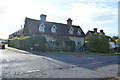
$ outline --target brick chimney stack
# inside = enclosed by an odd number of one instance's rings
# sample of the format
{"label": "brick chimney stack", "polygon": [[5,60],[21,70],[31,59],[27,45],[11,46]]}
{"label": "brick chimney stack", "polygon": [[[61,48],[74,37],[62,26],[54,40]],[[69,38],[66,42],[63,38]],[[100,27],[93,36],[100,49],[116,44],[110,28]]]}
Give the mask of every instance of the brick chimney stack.
{"label": "brick chimney stack", "polygon": [[72,24],[73,19],[72,21],[71,18],[68,18],[67,23],[67,25],[71,26]]}
{"label": "brick chimney stack", "polygon": [[100,33],[105,34],[103,30],[100,30]]}
{"label": "brick chimney stack", "polygon": [[94,32],[97,33],[97,28],[94,28]]}
{"label": "brick chimney stack", "polygon": [[46,15],[42,14],[40,16],[41,21],[46,21]]}

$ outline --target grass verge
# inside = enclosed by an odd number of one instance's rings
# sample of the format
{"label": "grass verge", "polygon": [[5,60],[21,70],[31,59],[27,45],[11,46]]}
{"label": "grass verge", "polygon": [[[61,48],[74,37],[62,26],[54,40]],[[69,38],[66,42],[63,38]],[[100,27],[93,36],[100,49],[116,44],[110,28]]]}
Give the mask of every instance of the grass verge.
{"label": "grass verge", "polygon": [[88,54],[101,56],[115,56],[120,55],[120,53],[111,52],[109,53],[102,53],[92,52],[88,52]]}
{"label": "grass verge", "polygon": [[107,53],[94,52],[80,51],[82,52],[46,52],[49,53],[53,53],[58,54],[56,53],[65,54],[80,54],[84,53],[92,55],[103,56],[115,56],[120,55],[120,53],[113,52]]}

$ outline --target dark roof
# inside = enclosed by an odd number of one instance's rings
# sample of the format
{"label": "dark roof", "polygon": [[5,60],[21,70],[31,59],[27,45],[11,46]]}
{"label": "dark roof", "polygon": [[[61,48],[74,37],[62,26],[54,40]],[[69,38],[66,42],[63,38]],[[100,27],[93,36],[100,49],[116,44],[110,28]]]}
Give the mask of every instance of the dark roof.
{"label": "dark roof", "polygon": [[17,31],[9,35],[9,39],[13,38],[14,37],[21,37],[23,34],[23,29],[24,28],[20,29]]}
{"label": "dark roof", "polygon": [[[92,34],[97,33],[94,31],[88,30],[88,33],[87,31],[86,36]],[[98,34],[102,32],[97,32]],[[104,31],[103,34],[105,34]]]}
{"label": "dark roof", "polygon": [[114,42],[116,41],[109,36],[105,36],[109,39],[110,42]]}
{"label": "dark roof", "polygon": [[89,31],[85,34],[87,35],[95,33],[94,31],[87,30]]}
{"label": "dark roof", "polygon": [[16,34],[22,34],[23,33],[23,29],[24,28],[20,29],[17,31],[11,34],[11,35]]}
{"label": "dark roof", "polygon": [[[41,23],[42,25],[42,22],[45,26],[45,34],[52,34],[50,35],[54,34],[64,36],[71,36],[80,37],[84,37],[85,35],[83,31],[80,27],[81,26],[75,26],[77,25],[68,26],[67,24],[52,22],[38,20],[27,18],[25,19],[25,23],[28,27],[29,28],[29,32],[32,34],[39,33],[39,27]],[[57,32],[56,33],[52,33],[51,30],[51,29],[54,24],[57,28]],[[74,34],[72,35],[69,34],[69,30],[72,26],[74,30]],[[81,35],[78,35],[77,32],[79,28],[81,32]]]}

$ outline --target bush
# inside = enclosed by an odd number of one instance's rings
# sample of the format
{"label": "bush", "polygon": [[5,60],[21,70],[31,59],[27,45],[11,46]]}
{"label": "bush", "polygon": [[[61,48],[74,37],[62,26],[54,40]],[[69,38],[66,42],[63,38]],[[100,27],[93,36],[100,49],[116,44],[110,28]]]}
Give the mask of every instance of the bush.
{"label": "bush", "polygon": [[68,50],[68,51],[72,52],[75,51],[75,42],[71,40],[67,40],[69,41],[65,41],[65,44]]}
{"label": "bush", "polygon": [[87,42],[88,50],[96,52],[108,52],[109,50],[109,42],[108,38],[104,35],[101,35],[93,34],[89,36],[88,37],[88,42],[89,40],[88,44]]}
{"label": "bush", "polygon": [[31,50],[29,49],[33,48],[33,50],[40,51],[47,51],[48,49],[48,45],[47,45],[45,37],[38,35],[34,36],[30,36],[32,37],[28,36],[21,38],[17,39],[19,38],[13,38],[15,39],[8,40],[8,43],[9,47],[12,47],[25,50]]}
{"label": "bush", "polygon": [[16,39],[11,39],[13,40],[8,40],[8,46],[11,47],[18,48],[18,40]]}
{"label": "bush", "polygon": [[118,42],[119,46],[120,44],[120,38],[115,40],[117,41],[115,42]]}
{"label": "bush", "polygon": [[32,40],[31,44],[34,50],[39,51],[47,51],[48,46],[47,46],[45,37],[38,35],[33,36],[31,38],[31,42]]}
{"label": "bush", "polygon": [[49,52],[50,51],[59,51],[59,47],[58,49],[59,44],[57,40],[56,40],[53,46],[52,41],[47,42]]}
{"label": "bush", "polygon": [[61,45],[63,41],[58,38],[58,40],[57,38],[55,42],[53,46],[51,41],[49,42],[46,41],[46,38],[40,35],[35,35],[33,36],[28,36],[19,38],[15,37],[15,38],[8,41],[8,45],[11,47],[12,47],[25,50],[31,50],[32,47],[32,50],[39,51],[43,51],[44,52],[49,50],[50,51],[68,51],[72,52],[75,51],[75,42],[71,40],[68,40],[68,39],[65,41],[63,42],[66,44],[62,45]]}
{"label": "bush", "polygon": [[25,50],[30,50],[32,41],[31,38],[26,38],[20,41],[21,45],[21,49],[22,48]]}

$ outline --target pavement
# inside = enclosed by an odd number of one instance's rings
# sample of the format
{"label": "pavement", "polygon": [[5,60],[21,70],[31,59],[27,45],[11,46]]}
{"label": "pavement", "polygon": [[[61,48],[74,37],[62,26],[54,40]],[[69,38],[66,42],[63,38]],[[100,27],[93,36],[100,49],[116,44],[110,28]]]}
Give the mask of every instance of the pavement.
{"label": "pavement", "polygon": [[12,50],[13,51],[22,53],[27,54],[30,52],[22,50],[16,48],[10,47],[7,46],[9,45],[5,45],[5,49]]}

